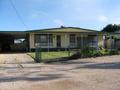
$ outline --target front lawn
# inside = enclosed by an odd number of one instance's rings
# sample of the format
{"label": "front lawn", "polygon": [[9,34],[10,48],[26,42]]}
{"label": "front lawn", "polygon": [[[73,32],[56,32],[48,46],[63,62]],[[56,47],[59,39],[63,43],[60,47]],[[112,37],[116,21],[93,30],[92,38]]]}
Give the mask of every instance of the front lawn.
{"label": "front lawn", "polygon": [[[67,57],[69,56],[69,53],[68,51],[55,51],[53,52],[42,52],[41,55],[41,59],[44,60],[54,59],[58,58]],[[35,52],[31,52],[33,53],[29,53],[29,55],[35,59]],[[73,54],[71,53],[70,53],[71,56]]]}

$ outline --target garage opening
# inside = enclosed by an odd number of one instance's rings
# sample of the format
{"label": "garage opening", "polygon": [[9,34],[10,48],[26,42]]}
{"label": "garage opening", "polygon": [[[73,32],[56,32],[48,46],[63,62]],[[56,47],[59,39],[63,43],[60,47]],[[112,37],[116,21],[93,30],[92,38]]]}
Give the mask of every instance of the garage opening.
{"label": "garage opening", "polygon": [[0,34],[0,51],[8,51],[12,48],[10,48],[11,42],[12,44],[13,37],[10,36],[5,34]]}
{"label": "garage opening", "polygon": [[24,32],[0,32],[0,52],[22,52],[20,51],[24,52],[22,51],[26,52],[27,51],[29,46],[28,45],[28,35]]}

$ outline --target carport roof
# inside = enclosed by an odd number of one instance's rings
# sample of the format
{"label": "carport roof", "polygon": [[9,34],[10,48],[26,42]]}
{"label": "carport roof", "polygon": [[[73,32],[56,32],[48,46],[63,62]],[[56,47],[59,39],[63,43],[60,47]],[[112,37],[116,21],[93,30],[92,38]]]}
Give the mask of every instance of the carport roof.
{"label": "carport roof", "polygon": [[0,31],[0,35],[5,35],[6,38],[6,35],[14,36],[16,38],[22,38],[26,37],[27,32],[23,31]]}
{"label": "carport roof", "polygon": [[25,31],[0,31],[0,33],[25,33]]}

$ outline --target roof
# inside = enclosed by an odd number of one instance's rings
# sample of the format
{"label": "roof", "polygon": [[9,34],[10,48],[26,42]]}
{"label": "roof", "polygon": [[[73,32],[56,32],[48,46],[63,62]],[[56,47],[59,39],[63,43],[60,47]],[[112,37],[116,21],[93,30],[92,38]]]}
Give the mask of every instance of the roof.
{"label": "roof", "polygon": [[26,32],[59,32],[57,33],[64,32],[100,32],[98,31],[89,29],[85,29],[76,27],[63,27],[59,28],[54,28],[44,29],[30,30]]}
{"label": "roof", "polygon": [[81,28],[75,27],[63,27],[59,28],[55,28],[41,29],[32,30],[22,31],[0,31],[0,33],[7,34],[13,34],[17,33],[22,34],[30,33],[34,32],[33,33],[41,32],[45,32],[52,33],[50,32],[55,33],[53,32],[58,33],[87,33],[85,32],[92,33],[99,33],[97,32],[101,33],[102,33],[102,32],[94,30]]}
{"label": "roof", "polygon": [[11,35],[16,34],[26,34],[28,32],[22,31],[0,31],[0,34],[13,34]]}
{"label": "roof", "polygon": [[0,33],[25,33],[25,31],[0,31]]}

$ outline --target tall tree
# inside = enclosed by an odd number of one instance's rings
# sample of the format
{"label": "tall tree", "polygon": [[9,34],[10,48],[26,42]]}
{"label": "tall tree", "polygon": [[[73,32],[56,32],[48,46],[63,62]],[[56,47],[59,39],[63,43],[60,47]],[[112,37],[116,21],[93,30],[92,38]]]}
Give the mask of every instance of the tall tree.
{"label": "tall tree", "polygon": [[120,25],[114,24],[108,24],[107,26],[103,28],[102,32],[114,32],[120,30]]}

